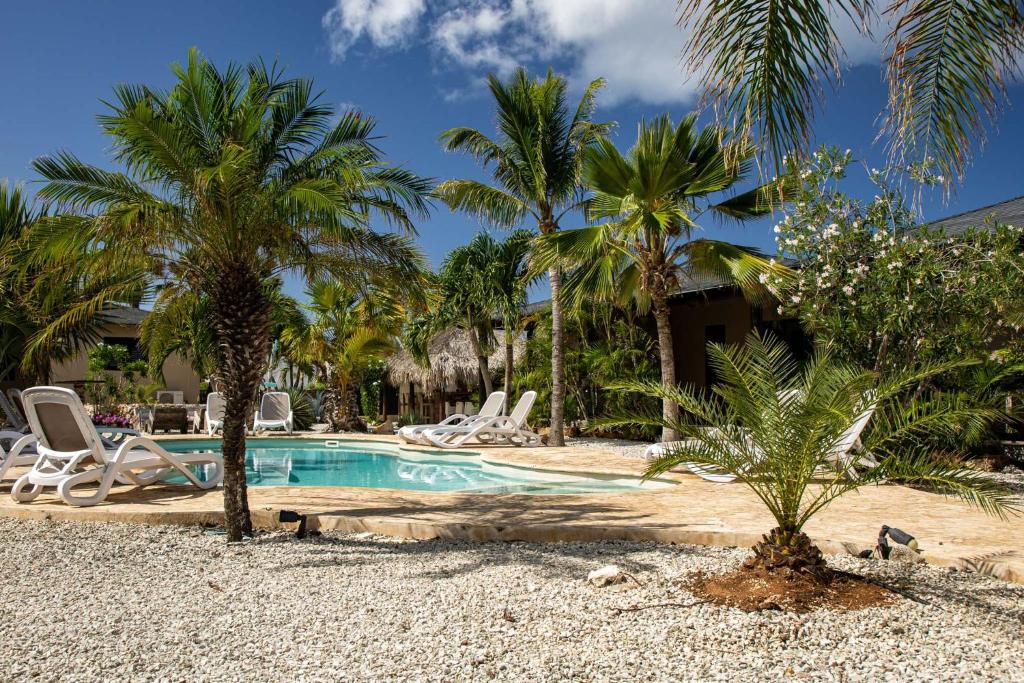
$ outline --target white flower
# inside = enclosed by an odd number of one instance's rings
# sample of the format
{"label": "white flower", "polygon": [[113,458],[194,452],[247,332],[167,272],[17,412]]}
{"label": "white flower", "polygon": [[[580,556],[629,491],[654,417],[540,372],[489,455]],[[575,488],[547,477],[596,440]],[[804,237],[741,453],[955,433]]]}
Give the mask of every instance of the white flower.
{"label": "white flower", "polygon": [[774,233],[776,233],[777,234],[781,232],[781,228],[779,224],[776,224],[773,229]]}
{"label": "white flower", "polygon": [[784,310],[782,306],[781,305],[777,307],[777,313],[780,315],[782,315]]}
{"label": "white flower", "polygon": [[790,298],[794,304],[798,304],[801,302],[802,298],[800,295],[794,295]]}
{"label": "white flower", "polygon": [[758,277],[759,283],[763,284],[767,283],[768,279],[768,275],[765,273],[760,273]]}
{"label": "white flower", "polygon": [[848,296],[852,295],[854,291],[853,287],[849,285],[847,285],[843,287],[843,289],[844,293]]}

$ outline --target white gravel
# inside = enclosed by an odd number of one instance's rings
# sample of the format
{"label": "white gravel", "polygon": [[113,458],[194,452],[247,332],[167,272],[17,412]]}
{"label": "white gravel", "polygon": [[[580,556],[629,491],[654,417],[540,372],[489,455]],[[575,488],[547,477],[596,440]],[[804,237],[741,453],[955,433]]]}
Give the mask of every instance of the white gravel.
{"label": "white gravel", "polygon": [[[617,613],[615,608],[694,600],[676,581],[698,569],[714,571],[735,567],[745,550],[621,543],[532,545],[418,542],[366,535],[332,535],[300,541],[285,533],[268,534],[245,544],[226,546],[222,537],[189,528],[0,520],[0,652],[0,680],[131,681],[568,680],[901,680],[1021,680],[1024,587],[970,573],[843,558],[833,560],[843,568],[867,572],[913,593],[894,606],[847,613],[820,611],[809,614],[751,613],[716,606],[664,607]],[[637,577],[645,586],[592,587],[584,581],[588,571],[613,562]]]}

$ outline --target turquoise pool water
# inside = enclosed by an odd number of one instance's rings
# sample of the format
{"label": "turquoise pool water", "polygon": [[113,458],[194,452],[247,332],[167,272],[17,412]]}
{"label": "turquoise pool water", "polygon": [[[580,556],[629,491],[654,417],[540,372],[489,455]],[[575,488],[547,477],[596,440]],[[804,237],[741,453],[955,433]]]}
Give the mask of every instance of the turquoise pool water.
{"label": "turquoise pool water", "polygon": [[[467,452],[452,454],[445,452],[404,452],[386,443],[375,444],[362,441],[339,441],[337,446],[325,444],[325,440],[271,438],[247,440],[246,470],[248,483],[253,486],[335,486],[438,491],[475,491],[491,493],[527,493],[566,494],[596,492],[635,491],[642,489],[638,481],[585,477],[499,467],[482,462],[478,456]],[[160,441],[163,447],[172,452],[219,451],[220,440]]]}

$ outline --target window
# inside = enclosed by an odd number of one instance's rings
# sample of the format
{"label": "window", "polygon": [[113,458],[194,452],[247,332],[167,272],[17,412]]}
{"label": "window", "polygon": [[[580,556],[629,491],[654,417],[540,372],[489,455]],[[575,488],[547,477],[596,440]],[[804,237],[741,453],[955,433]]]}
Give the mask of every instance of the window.
{"label": "window", "polygon": [[[108,345],[117,345],[126,347],[130,361],[145,360],[146,355],[137,337],[104,337],[103,342]],[[109,371],[118,370],[117,366],[108,365],[105,369]]]}

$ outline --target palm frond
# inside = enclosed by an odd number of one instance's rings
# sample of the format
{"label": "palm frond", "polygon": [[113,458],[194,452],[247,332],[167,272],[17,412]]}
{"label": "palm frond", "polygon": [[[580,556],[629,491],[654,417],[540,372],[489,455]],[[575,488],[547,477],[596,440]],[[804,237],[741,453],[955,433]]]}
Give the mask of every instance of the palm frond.
{"label": "palm frond", "polygon": [[973,146],[984,139],[985,122],[996,117],[1005,94],[1005,82],[1019,74],[1024,53],[1024,11],[1017,0],[989,0],[967,3],[960,0],[895,0],[886,13],[898,18],[889,36],[892,50],[888,60],[889,102],[885,127],[891,134],[889,150],[892,160],[900,165],[933,157],[948,184],[955,177],[962,179]]}

